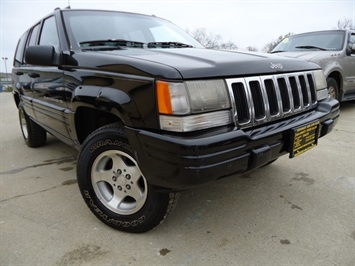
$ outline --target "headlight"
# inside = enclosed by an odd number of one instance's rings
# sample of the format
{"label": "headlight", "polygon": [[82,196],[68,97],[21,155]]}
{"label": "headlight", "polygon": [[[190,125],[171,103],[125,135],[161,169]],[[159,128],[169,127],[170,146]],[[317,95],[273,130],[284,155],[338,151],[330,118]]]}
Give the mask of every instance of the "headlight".
{"label": "headlight", "polygon": [[191,106],[191,113],[198,113],[211,111],[225,109],[230,107],[229,97],[228,95],[226,86],[223,80],[213,80],[209,81],[192,81],[186,82],[187,91],[189,95]]}
{"label": "headlight", "polygon": [[166,130],[180,132],[186,132],[224,125],[228,124],[232,122],[231,116],[231,112],[228,110],[231,106],[226,85],[223,80],[212,80],[204,81],[188,81],[179,83],[175,82],[156,81],[158,109],[160,114],[160,120],[161,128]]}
{"label": "headlight", "polygon": [[174,116],[160,115],[160,121],[161,129],[170,131],[179,132],[189,132],[209,128],[226,125],[232,122],[231,116],[231,112],[228,110],[224,110],[220,111],[193,115],[183,116]]}
{"label": "headlight", "polygon": [[316,89],[317,95],[317,100],[319,101],[328,97],[328,90],[326,80],[324,74],[322,70],[315,70],[317,71],[313,71],[314,83]]}

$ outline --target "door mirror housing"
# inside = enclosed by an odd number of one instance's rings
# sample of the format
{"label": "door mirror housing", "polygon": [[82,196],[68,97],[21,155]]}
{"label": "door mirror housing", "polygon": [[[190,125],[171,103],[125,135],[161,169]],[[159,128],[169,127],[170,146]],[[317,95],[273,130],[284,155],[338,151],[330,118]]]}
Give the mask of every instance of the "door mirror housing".
{"label": "door mirror housing", "polygon": [[25,59],[26,63],[33,65],[50,66],[56,65],[55,64],[55,59],[56,55],[54,47],[49,45],[40,45],[36,46],[30,46],[26,48],[25,55]]}

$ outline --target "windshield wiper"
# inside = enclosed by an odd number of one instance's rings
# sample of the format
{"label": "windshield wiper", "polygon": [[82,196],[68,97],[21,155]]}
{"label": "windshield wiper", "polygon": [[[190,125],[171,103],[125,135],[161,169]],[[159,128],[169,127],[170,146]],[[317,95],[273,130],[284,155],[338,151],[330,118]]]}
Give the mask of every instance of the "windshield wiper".
{"label": "windshield wiper", "polygon": [[94,49],[119,49],[123,47],[132,48],[143,48],[144,43],[140,42],[127,40],[117,39],[109,39],[105,40],[96,40],[80,42],[80,47],[85,49],[89,49],[93,48]]}
{"label": "windshield wiper", "polygon": [[315,46],[309,45],[306,45],[302,46],[298,46],[294,48],[307,49],[316,49],[324,51],[328,50],[327,49]]}
{"label": "windshield wiper", "polygon": [[148,43],[148,48],[193,48],[193,46],[188,44],[186,44],[179,42],[152,42]]}
{"label": "windshield wiper", "polygon": [[278,53],[285,52],[287,51],[281,50],[276,50],[271,52],[272,53]]}

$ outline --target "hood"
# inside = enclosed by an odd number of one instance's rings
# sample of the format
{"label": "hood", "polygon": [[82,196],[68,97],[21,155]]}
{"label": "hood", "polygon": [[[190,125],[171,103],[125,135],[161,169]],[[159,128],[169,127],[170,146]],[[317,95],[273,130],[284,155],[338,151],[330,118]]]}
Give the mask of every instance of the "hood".
{"label": "hood", "polygon": [[322,59],[327,58],[331,58],[332,56],[336,56],[340,54],[342,52],[340,51],[317,51],[311,50],[313,51],[307,51],[287,52],[281,52],[274,55],[276,55],[284,57],[301,59],[304,60],[312,62],[318,62]]}
{"label": "hood", "polygon": [[[309,70],[320,68],[317,65],[308,63],[302,60],[291,59],[269,54],[238,52],[238,51],[217,50],[193,48],[181,48],[173,49],[129,49],[110,51],[88,51],[80,53],[85,57],[92,56],[96,59],[91,61],[88,57],[86,62],[107,62],[108,64],[97,66],[112,71],[123,72],[129,74],[137,74],[137,70],[145,75],[175,79],[216,78],[224,78],[267,74],[292,72]],[[130,68],[136,73],[128,73]],[[100,59],[99,57],[106,57]]]}

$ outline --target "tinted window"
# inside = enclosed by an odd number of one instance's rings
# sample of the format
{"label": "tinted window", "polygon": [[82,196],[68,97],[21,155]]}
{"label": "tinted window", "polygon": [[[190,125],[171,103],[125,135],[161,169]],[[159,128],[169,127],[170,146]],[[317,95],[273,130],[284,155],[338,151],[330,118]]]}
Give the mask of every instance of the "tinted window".
{"label": "tinted window", "polygon": [[39,24],[37,25],[36,25],[33,29],[31,33],[31,36],[29,40],[29,44],[28,44],[29,46],[34,45],[36,45],[36,39],[38,32],[39,28]]}
{"label": "tinted window", "polygon": [[53,17],[51,17],[45,20],[43,25],[39,43],[41,45],[50,45],[54,47],[57,52],[59,51],[59,40],[56,25],[55,18]]}
{"label": "tinted window", "polygon": [[[26,47],[33,45],[36,45],[36,39],[39,28],[39,24],[35,26],[32,29],[32,30],[29,35],[28,40]],[[26,64],[26,61],[24,57],[23,62],[24,63]]]}
{"label": "tinted window", "polygon": [[24,48],[28,34],[28,31],[21,36],[21,37],[18,43],[15,56],[15,63],[14,61],[15,65],[17,61],[17,63],[22,63],[23,60]]}

